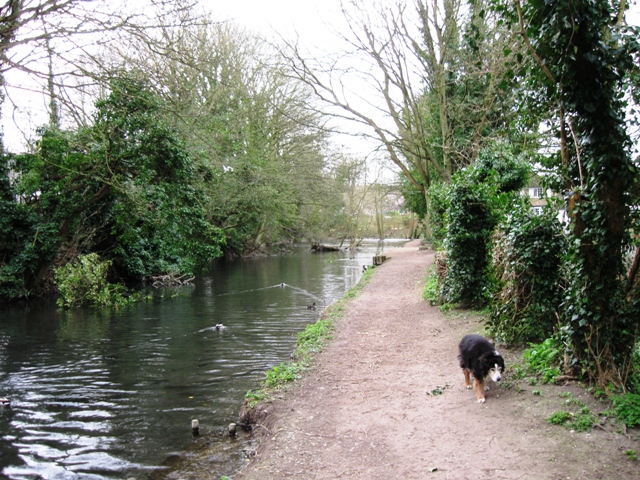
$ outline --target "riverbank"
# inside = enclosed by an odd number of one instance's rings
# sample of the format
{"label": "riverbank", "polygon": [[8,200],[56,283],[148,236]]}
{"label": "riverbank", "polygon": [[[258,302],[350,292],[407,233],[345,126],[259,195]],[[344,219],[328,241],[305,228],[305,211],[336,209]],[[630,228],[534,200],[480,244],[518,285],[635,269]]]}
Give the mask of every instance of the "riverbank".
{"label": "riverbank", "polygon": [[605,409],[579,386],[530,385],[509,379],[509,367],[518,361],[519,352],[501,351],[507,363],[507,379],[488,392],[486,404],[476,404],[474,393],[466,390],[457,361],[457,343],[464,334],[483,331],[480,318],[470,313],[460,313],[446,316],[423,300],[421,294],[427,270],[433,261],[433,252],[419,251],[419,242],[410,242],[404,247],[387,251],[389,260],[382,265],[360,295],[347,303],[343,318],[337,322],[332,341],[318,357],[314,367],[283,396],[267,406],[269,415],[255,434],[260,436],[253,461],[233,478],[254,480],[281,479],[393,478],[420,479],[433,475],[441,479],[640,479],[640,468],[624,452],[639,449],[638,437],[614,433],[614,427],[606,424],[588,432],[576,432],[549,424],[544,420],[556,410],[567,409],[567,399],[583,402],[594,412]]}

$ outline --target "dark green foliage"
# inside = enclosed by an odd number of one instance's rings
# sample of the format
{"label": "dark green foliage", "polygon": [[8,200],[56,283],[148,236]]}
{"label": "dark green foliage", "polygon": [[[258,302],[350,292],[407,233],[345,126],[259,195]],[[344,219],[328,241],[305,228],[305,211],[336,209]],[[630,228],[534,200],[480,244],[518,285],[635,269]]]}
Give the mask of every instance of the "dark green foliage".
{"label": "dark green foliage", "polygon": [[42,266],[53,259],[57,250],[58,236],[58,231],[56,219],[41,215],[31,204],[37,200],[35,189],[29,197],[23,197],[21,202],[17,202],[16,193],[9,180],[9,161],[14,167],[10,170],[15,170],[15,161],[9,156],[3,154],[0,164],[0,300],[26,297],[37,280],[43,275]]}
{"label": "dark green foliage", "polygon": [[496,192],[499,194],[519,191],[527,185],[530,171],[530,166],[524,161],[518,158],[511,152],[509,147],[500,143],[495,143],[481,151],[475,163],[471,172],[472,178],[476,179],[478,182],[489,183],[495,186]]}
{"label": "dark green foliage", "polygon": [[110,263],[116,278],[140,280],[151,275],[176,272],[193,273],[206,267],[211,259],[221,255],[224,238],[220,230],[208,221],[203,206],[206,196],[198,187],[195,163],[173,130],[164,125],[158,100],[142,82],[129,78],[113,79],[111,95],[96,104],[95,124],[78,132],[64,132],[54,128],[41,129],[36,153],[16,156],[12,170],[16,175],[15,183],[9,184],[5,173],[0,180],[3,231],[8,233],[1,241],[0,295],[7,300],[43,288],[51,281],[52,265],[61,266],[73,261],[79,254],[96,253]]}
{"label": "dark green foliage", "polygon": [[632,393],[640,394],[640,343],[637,343],[632,356],[632,366],[629,370],[629,377],[625,382],[628,387],[628,391]]}
{"label": "dark green foliage", "polygon": [[615,396],[612,400],[617,419],[629,427],[640,426],[640,394],[627,393],[627,394]]}
{"label": "dark green foliage", "polygon": [[570,282],[564,310],[565,332],[571,340],[576,358],[587,375],[603,387],[612,381],[618,382],[623,378],[637,337],[637,312],[632,311],[624,293],[622,250],[629,241],[629,192],[638,172],[629,155],[629,139],[624,123],[624,105],[621,94],[622,80],[627,69],[634,67],[628,49],[638,47],[626,42],[611,29],[615,16],[608,2],[563,2],[552,4],[536,12],[551,20],[541,24],[539,35],[541,42],[549,42],[548,46],[557,50],[549,58],[556,77],[563,79],[557,96],[571,116],[580,142],[581,156],[572,155],[564,166],[571,188],[579,192],[574,198],[572,233],[575,240],[570,243],[568,278]]}
{"label": "dark green foliage", "polygon": [[546,208],[542,215],[535,215],[527,201],[515,203],[512,211],[500,225],[494,237],[493,265],[499,288],[492,303],[492,309],[488,323],[492,336],[509,343],[541,342],[552,335],[558,324],[558,315],[564,288],[561,268],[563,256],[567,246],[566,239],[554,210]]}
{"label": "dark green foliage", "polygon": [[495,145],[481,152],[477,163],[470,168],[457,174],[452,184],[445,189],[434,191],[433,215],[439,232],[443,230],[440,226],[446,220],[446,234],[444,243],[446,254],[446,275],[442,282],[441,294],[446,303],[459,303],[464,307],[487,305],[490,296],[492,281],[489,264],[492,245],[491,238],[495,227],[518,189],[525,185],[528,175],[528,168],[511,154],[508,149],[501,145]]}
{"label": "dark green foliage", "polygon": [[487,185],[475,182],[467,175],[459,175],[452,185],[445,245],[447,256],[447,271],[442,286],[442,296],[447,303],[458,303],[465,307],[484,305],[487,300],[490,285],[486,275],[488,266],[492,232],[496,222],[496,216],[491,208],[490,200],[491,190]]}
{"label": "dark green foliage", "polygon": [[537,111],[553,112],[548,118],[559,140],[559,150],[546,164],[561,173],[563,190],[567,192],[570,223],[566,277],[568,282],[562,305],[562,332],[573,353],[573,361],[585,376],[603,389],[612,382],[619,384],[629,378],[630,359],[638,332],[638,310],[625,293],[625,273],[622,260],[624,249],[629,244],[630,205],[635,202],[630,192],[639,172],[630,157],[630,142],[625,123],[625,98],[623,89],[628,72],[634,70],[633,55],[637,56],[639,48],[637,33],[616,26],[618,2],[558,0],[551,2],[495,2],[503,11],[505,20],[525,25],[520,34],[527,39],[538,56],[523,81],[529,85],[528,105]]}
{"label": "dark green foliage", "polygon": [[[427,204],[425,195],[410,181],[407,179],[406,175],[399,175],[400,183],[400,190],[404,200],[404,207],[417,215],[418,219],[423,220],[427,214]],[[413,175],[414,180],[418,178],[418,175]]]}
{"label": "dark green foliage", "polygon": [[222,236],[220,231],[207,222],[203,204],[205,200],[203,191],[196,189],[195,164],[175,132],[163,124],[157,100],[141,82],[124,79],[114,81],[111,95],[96,105],[95,124],[91,132],[97,143],[92,155],[109,169],[104,174],[110,177],[110,204],[106,213],[107,219],[100,247],[114,261],[114,265],[125,277],[138,278],[170,272],[194,273],[205,268],[211,259],[221,255]]}
{"label": "dark green foliage", "polygon": [[429,219],[431,228],[432,238],[436,247],[441,246],[446,236],[447,228],[447,213],[449,206],[450,198],[450,185],[440,182],[433,183],[429,189]]}

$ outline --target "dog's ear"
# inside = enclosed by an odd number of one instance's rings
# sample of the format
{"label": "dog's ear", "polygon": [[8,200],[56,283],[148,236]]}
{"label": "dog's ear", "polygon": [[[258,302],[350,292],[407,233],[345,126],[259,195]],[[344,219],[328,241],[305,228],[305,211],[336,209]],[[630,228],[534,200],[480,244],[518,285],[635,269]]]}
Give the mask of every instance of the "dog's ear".
{"label": "dog's ear", "polygon": [[495,355],[494,356],[494,352],[490,351],[483,353],[479,358],[478,356],[478,360],[483,363],[487,363],[491,361]]}
{"label": "dog's ear", "polygon": [[502,356],[497,356],[497,362],[499,366],[500,366],[503,371],[505,370],[505,364],[504,360]]}
{"label": "dog's ear", "polygon": [[479,357],[479,360],[485,363],[489,364],[493,364],[497,363],[503,370],[505,369],[504,360],[501,355],[494,351],[488,351]]}

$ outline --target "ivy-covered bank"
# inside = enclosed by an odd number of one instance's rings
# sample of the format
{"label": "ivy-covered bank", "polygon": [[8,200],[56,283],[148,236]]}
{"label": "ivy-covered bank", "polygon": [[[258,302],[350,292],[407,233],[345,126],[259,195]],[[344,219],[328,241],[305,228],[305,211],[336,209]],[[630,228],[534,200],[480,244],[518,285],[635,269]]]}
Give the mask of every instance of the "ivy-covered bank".
{"label": "ivy-covered bank", "polygon": [[[522,42],[522,59],[529,59],[512,72],[521,88],[520,127],[527,129],[545,124],[549,143],[533,152],[509,143],[505,149],[481,149],[474,163],[456,173],[450,182],[431,189],[428,210],[434,242],[439,247],[437,301],[464,307],[487,307],[491,311],[487,324],[495,340],[511,344],[551,341],[562,353],[558,360],[559,370],[595,385],[601,392],[639,394],[637,357],[640,328],[640,235],[637,206],[640,202],[638,159],[631,140],[637,120],[629,113],[638,100],[639,29],[623,24],[626,3],[564,0],[552,2],[492,2],[492,9]],[[531,175],[517,176],[518,168],[502,168],[515,158],[532,168]],[[530,198],[517,192],[527,186],[536,187],[536,210],[534,214]]]}

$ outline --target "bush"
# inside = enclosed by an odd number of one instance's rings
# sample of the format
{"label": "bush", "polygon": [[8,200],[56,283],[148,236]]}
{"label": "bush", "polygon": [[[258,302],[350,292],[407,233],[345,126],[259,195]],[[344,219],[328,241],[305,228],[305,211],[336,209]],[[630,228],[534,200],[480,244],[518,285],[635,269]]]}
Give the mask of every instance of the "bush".
{"label": "bush", "polygon": [[612,399],[614,410],[619,421],[620,421],[629,427],[640,426],[640,395],[638,394],[627,393],[627,394],[616,396]]}
{"label": "bush", "polygon": [[461,175],[456,180],[452,188],[450,205],[448,215],[447,235],[445,241],[445,248],[447,256],[447,272],[442,284],[441,295],[447,303],[460,303],[463,308],[485,305],[490,289],[490,283],[486,275],[488,269],[491,235],[496,222],[490,203],[491,188],[486,185],[475,183],[467,176]]}
{"label": "bush", "polygon": [[443,243],[446,236],[447,228],[447,213],[450,202],[450,185],[442,183],[433,183],[429,189],[429,220],[431,228],[431,234],[433,242],[435,248],[439,248]]}
{"label": "bush", "polygon": [[80,255],[77,260],[55,269],[55,281],[60,293],[57,303],[60,308],[71,308],[83,306],[90,306],[119,308],[137,300],[139,296],[131,293],[122,285],[108,283],[107,276],[111,265],[111,261],[102,261],[96,253],[85,255]]}
{"label": "bush", "polygon": [[630,373],[628,381],[627,381],[629,392],[633,393],[640,394],[640,343],[637,343],[634,352],[632,356],[632,368],[630,369]]}
{"label": "bush", "polygon": [[493,265],[498,286],[493,298],[492,309],[488,323],[491,335],[509,343],[540,342],[552,335],[557,324],[563,282],[561,267],[562,254],[566,249],[566,242],[560,222],[555,218],[555,212],[550,209],[541,215],[534,215],[527,202],[520,202],[514,205],[513,213],[501,224],[494,237]]}
{"label": "bush", "polygon": [[549,383],[553,381],[555,377],[560,374],[560,366],[563,359],[562,351],[553,338],[550,338],[538,345],[531,344],[531,347],[524,352],[524,358],[528,371],[539,377],[543,383]]}

